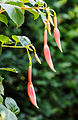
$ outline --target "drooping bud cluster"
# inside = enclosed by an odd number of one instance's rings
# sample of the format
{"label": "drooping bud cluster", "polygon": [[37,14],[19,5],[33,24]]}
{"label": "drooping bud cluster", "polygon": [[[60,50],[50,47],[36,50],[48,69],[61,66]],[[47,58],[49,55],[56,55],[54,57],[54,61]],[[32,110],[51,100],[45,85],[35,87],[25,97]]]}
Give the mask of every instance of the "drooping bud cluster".
{"label": "drooping bud cluster", "polygon": [[47,8],[48,18],[47,20],[46,18],[45,24],[44,37],[44,56],[45,58],[47,63],[51,69],[55,72],[57,71],[54,69],[54,68],[51,56],[48,44],[47,43],[47,30],[49,34],[51,37],[51,30],[50,23],[54,26],[54,30],[53,31],[55,40],[57,45],[61,52],[62,52],[62,50],[60,40],[60,34],[59,30],[57,26],[57,17],[55,12],[53,10],[54,14],[54,24],[52,18],[48,9]]}
{"label": "drooping bud cluster", "polygon": [[[61,52],[62,52],[61,44],[60,39],[60,34],[59,30],[57,26],[57,18],[56,14],[54,10],[49,8],[48,6],[47,8],[47,4],[42,0],[37,0],[33,1],[36,3],[34,5],[36,5],[36,7],[33,7],[33,6],[32,0],[20,0],[23,1],[23,6],[22,4],[21,9],[26,10],[27,10],[31,13],[33,14],[34,12],[34,19],[36,19],[40,16],[38,15],[41,15],[44,25],[45,23],[44,38],[44,48],[43,46],[44,52],[44,56],[46,60],[47,63],[51,69],[55,72],[57,71],[54,68],[52,60],[50,51],[47,41],[47,30],[48,32],[51,37],[51,26],[49,25],[53,25],[54,29],[53,31],[55,40],[57,45]],[[28,95],[32,104],[36,107],[39,108],[37,105],[36,98],[36,96],[34,88],[32,81],[32,60],[30,55],[29,50],[32,51],[34,50],[34,55],[37,61],[41,64],[41,62],[36,52],[36,50],[34,46],[33,46],[28,38],[24,36],[18,36],[14,35],[12,36],[15,41],[16,41],[15,46],[7,46],[2,44],[6,43],[5,44],[7,43],[8,45],[11,41],[8,40],[7,42],[7,40],[3,41],[3,35],[1,35],[1,48],[4,47],[19,48],[26,48],[28,53],[29,61],[28,77],[28,82],[27,89]],[[6,10],[3,4],[3,3],[4,2],[0,3],[1,6],[0,15],[1,13],[6,11],[8,14],[11,19],[12,17],[12,20],[17,24],[17,28],[18,27],[22,25],[24,21],[24,17],[22,13],[20,13],[21,11],[18,12],[21,17],[23,17],[22,21],[19,22],[19,24],[17,18],[16,20],[13,18],[14,16],[13,17],[11,12],[11,15],[9,15],[8,10],[7,8]],[[30,7],[26,5],[24,7],[24,3],[30,3],[32,7]],[[20,42],[22,46],[17,46],[17,43]],[[54,16],[54,23],[53,21],[51,16]],[[15,11],[14,15],[15,13],[15,17],[17,15],[16,12],[18,11]],[[54,14],[54,15],[50,13],[51,10]],[[3,117],[2,119],[4,119],[5,115],[4,118],[3,116],[0,117]]]}
{"label": "drooping bud cluster", "polygon": [[[51,69],[51,71],[52,69],[55,73],[56,71],[54,68],[52,60],[50,51],[47,41],[47,31],[51,37],[51,28],[50,24],[53,25],[54,29],[53,31],[55,40],[56,43],[61,52],[62,52],[62,50],[60,40],[60,34],[59,30],[57,26],[57,18],[56,14],[54,10],[52,10],[54,13],[54,23],[51,16],[51,15],[49,11],[49,9],[46,9],[48,15],[48,19],[45,20],[45,24],[44,37],[44,47],[43,45],[44,55],[45,59],[48,65]],[[28,72],[28,84],[27,89],[28,95],[32,104],[36,107],[39,108],[37,105],[36,99],[36,95],[34,89],[34,87],[32,83],[32,70],[31,57],[28,51],[28,54],[30,62]],[[41,64],[41,62],[36,52],[36,51],[35,47],[31,44],[31,48],[32,47],[34,51],[34,55],[37,61]]]}

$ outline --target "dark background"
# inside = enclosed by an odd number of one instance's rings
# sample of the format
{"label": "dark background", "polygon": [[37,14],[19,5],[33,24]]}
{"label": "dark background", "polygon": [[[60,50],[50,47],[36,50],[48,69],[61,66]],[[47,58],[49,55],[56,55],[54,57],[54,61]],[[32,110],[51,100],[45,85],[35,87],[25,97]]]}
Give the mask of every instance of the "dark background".
{"label": "dark background", "polygon": [[[43,49],[43,40],[44,26],[40,17],[39,19],[34,21],[33,16],[33,15],[28,12],[26,12],[25,23],[18,29],[16,29],[15,24],[8,18],[9,22],[9,26],[7,27],[2,23],[0,23],[0,34],[2,34],[6,35],[10,37],[14,34],[17,35],[23,35],[29,37],[35,47],[40,58],[42,63],[41,65],[35,60],[33,52],[31,55],[33,59],[33,71],[32,69],[33,75],[33,82],[35,89],[37,97],[37,101],[40,108],[38,111],[31,103],[28,97],[26,89],[27,89],[27,83],[28,75],[27,77],[28,63],[28,59],[27,54],[25,49],[17,49],[3,48],[3,51],[1,56],[0,57],[0,67],[7,67],[16,68],[19,73],[17,74],[9,72],[0,72],[5,79],[4,81],[5,93],[5,97],[11,97],[15,99],[17,103],[21,110],[20,114],[18,116],[18,120],[78,120],[78,46],[77,42],[78,32],[78,4],[77,6],[78,1],[76,0],[46,0],[46,1],[50,7],[54,9],[57,13],[58,19],[58,27],[60,31],[61,35],[61,44],[62,42],[63,53],[61,53],[57,47],[57,46],[54,39],[53,33],[51,37],[48,34],[48,42],[53,60],[54,65],[57,72],[56,73],[52,72],[50,68],[48,66],[44,58]],[[53,31],[53,27],[52,26],[52,31]]]}

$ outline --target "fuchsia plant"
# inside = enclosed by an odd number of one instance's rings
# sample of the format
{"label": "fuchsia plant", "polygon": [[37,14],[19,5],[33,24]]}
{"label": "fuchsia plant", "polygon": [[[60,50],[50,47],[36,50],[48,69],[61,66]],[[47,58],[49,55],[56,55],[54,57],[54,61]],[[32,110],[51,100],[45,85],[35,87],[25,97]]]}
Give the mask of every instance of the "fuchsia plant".
{"label": "fuchsia plant", "polygon": [[[49,15],[48,20],[46,19],[45,23],[44,38],[44,49],[43,47],[44,51],[44,56],[46,60],[47,63],[51,69],[55,72],[57,71],[54,69],[54,68],[51,56],[49,47],[47,43],[47,30],[49,34],[51,37],[51,31],[50,22],[54,27],[54,32],[53,30],[55,39],[57,45],[61,52],[62,52],[62,50],[60,40],[60,33],[58,28],[57,27],[57,19],[55,11],[54,13],[54,24],[52,19],[50,15],[51,14],[47,14]],[[35,95],[34,88],[32,82],[28,82],[28,93],[31,103],[38,108],[36,100],[36,93]],[[28,76],[28,80],[31,81],[31,69],[30,71],[31,67],[29,65]],[[41,64],[41,62],[38,57],[36,53],[35,52],[35,57],[40,64]]]}
{"label": "fuchsia plant", "polygon": [[[56,12],[52,9],[48,8],[46,3],[42,0],[18,0],[18,3],[14,0],[12,5],[12,0],[11,1],[6,0],[5,2],[0,2],[1,10],[0,9],[0,14],[5,18],[3,14],[1,13],[7,12],[9,16],[12,20],[15,24],[16,22],[17,27],[19,27],[23,24],[24,20],[24,16],[25,10],[29,11],[30,13],[34,14],[34,19],[36,19],[41,15],[42,20],[45,26],[44,33],[44,47],[43,45],[44,56],[47,63],[51,69],[52,70],[55,72],[57,71],[54,68],[54,67],[51,56],[50,50],[48,45],[48,41],[47,34],[49,33],[50,37],[51,35],[51,24],[54,28],[54,32],[53,30],[55,40],[57,45],[61,52],[62,52],[62,50],[60,40],[60,34],[59,30],[57,26],[57,19]],[[25,36],[20,36],[12,35],[12,39],[16,40],[15,41],[15,45],[13,46],[7,44],[11,44],[11,42],[7,36],[0,35],[1,47],[19,48],[25,48],[27,51],[29,59],[29,63],[28,76],[28,82],[27,89],[28,95],[32,104],[36,107],[39,108],[37,105],[36,99],[36,95],[34,89],[34,87],[32,81],[32,59],[30,55],[30,51],[34,51],[34,55],[37,61],[41,64],[41,62],[36,52],[36,50],[34,46],[32,45],[30,40]],[[28,3],[32,4],[32,7],[31,7],[25,4]],[[18,46],[17,43],[20,42],[22,46]],[[8,24],[4,22],[6,21],[2,21],[6,24]],[[17,4],[20,3],[20,7],[19,4]],[[11,13],[10,11],[11,9]],[[5,70],[4,68],[3,70]]]}

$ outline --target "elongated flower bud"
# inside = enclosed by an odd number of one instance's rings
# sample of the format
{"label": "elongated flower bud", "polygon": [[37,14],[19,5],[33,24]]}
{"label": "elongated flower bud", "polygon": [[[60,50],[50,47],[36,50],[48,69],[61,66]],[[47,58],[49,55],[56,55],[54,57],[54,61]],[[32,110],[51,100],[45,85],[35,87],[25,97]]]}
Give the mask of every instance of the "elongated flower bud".
{"label": "elongated flower bud", "polygon": [[50,51],[48,45],[46,45],[48,44],[44,45],[44,55],[47,63],[51,69],[55,72],[57,71],[54,69],[53,63],[51,57]]}
{"label": "elongated flower bud", "polygon": [[32,82],[28,82],[27,90],[28,94],[29,97],[31,102],[35,107],[39,108],[37,105],[36,99],[36,95],[34,89]]}
{"label": "elongated flower bud", "polygon": [[51,37],[51,31],[50,22],[48,22],[47,25],[48,32]]}
{"label": "elongated flower bud", "polygon": [[53,66],[53,65],[50,52],[49,48],[47,44],[47,29],[45,29],[44,34],[44,56],[46,60],[47,63],[51,69],[55,72],[56,72]]}
{"label": "elongated flower bud", "polygon": [[27,89],[28,95],[32,104],[36,107],[39,108],[37,105],[36,99],[36,95],[34,89],[32,82],[32,65],[29,65],[28,74],[28,84]]}
{"label": "elongated flower bud", "polygon": [[41,64],[41,62],[36,52],[35,53],[35,57],[37,61]]}
{"label": "elongated flower bud", "polygon": [[52,20],[51,16],[49,16],[49,20],[52,25],[54,26],[53,20]]}
{"label": "elongated flower bud", "polygon": [[61,52],[62,52],[62,50],[60,40],[60,33],[58,28],[54,28],[54,37],[57,45]]}

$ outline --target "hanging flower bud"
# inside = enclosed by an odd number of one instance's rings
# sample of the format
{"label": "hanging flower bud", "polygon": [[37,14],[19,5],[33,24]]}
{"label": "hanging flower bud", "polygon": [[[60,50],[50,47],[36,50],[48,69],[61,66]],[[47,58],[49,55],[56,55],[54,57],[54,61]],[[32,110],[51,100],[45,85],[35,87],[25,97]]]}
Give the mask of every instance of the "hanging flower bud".
{"label": "hanging flower bud", "polygon": [[51,37],[51,31],[50,22],[48,22],[47,25],[48,32]]}
{"label": "hanging flower bud", "polygon": [[54,35],[56,43],[61,52],[62,52],[62,50],[60,40],[60,33],[58,28],[54,28]]}
{"label": "hanging flower bud", "polygon": [[45,29],[44,34],[44,56],[46,60],[47,63],[51,69],[55,72],[56,72],[53,66],[53,65],[50,52],[49,48],[47,44],[47,29]]}
{"label": "hanging flower bud", "polygon": [[55,72],[57,71],[54,69],[54,68],[51,57],[50,51],[48,45],[46,45],[48,44],[44,45],[44,55],[47,63],[51,69]]}
{"label": "hanging flower bud", "polygon": [[41,62],[36,52],[35,53],[35,57],[37,61],[41,64]]}
{"label": "hanging flower bud", "polygon": [[54,24],[51,16],[49,16],[49,20],[52,25],[54,26]]}
{"label": "hanging flower bud", "polygon": [[39,108],[37,105],[36,99],[36,95],[34,89],[32,82],[28,82],[27,90],[28,94],[29,97],[31,102],[35,107]]}
{"label": "hanging flower bud", "polygon": [[61,52],[62,52],[62,50],[60,40],[60,33],[58,28],[57,27],[57,17],[55,13],[54,20],[54,37],[57,45]]}
{"label": "hanging flower bud", "polygon": [[27,89],[28,95],[32,104],[36,107],[39,108],[37,105],[36,99],[36,95],[34,89],[32,82],[32,65],[29,65],[28,74],[28,84]]}

